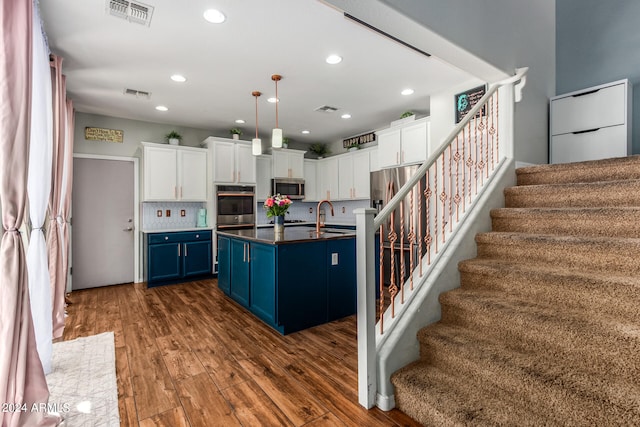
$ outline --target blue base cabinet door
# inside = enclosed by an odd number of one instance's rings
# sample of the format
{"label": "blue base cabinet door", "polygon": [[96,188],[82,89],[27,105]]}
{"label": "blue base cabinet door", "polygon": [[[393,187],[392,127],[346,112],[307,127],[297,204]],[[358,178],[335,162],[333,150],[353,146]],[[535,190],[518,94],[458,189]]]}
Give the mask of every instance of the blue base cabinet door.
{"label": "blue base cabinet door", "polygon": [[230,292],[230,296],[239,303],[245,307],[249,307],[249,296],[250,270],[249,266],[250,254],[250,244],[245,241],[231,239],[230,247],[231,249],[231,269]]}
{"label": "blue base cabinet door", "polygon": [[177,279],[181,277],[181,269],[179,251],[180,243],[167,243],[165,244],[154,244],[148,246],[148,282]]}
{"label": "blue base cabinet door", "polygon": [[355,271],[356,257],[356,243],[354,238],[347,240],[333,240],[327,242],[327,305],[328,321],[339,319],[356,313],[357,304],[356,297],[357,288]]}
{"label": "blue base cabinet door", "polygon": [[218,242],[217,246],[218,254],[218,286],[225,294],[230,295],[231,267],[230,239],[223,237],[218,237]]}
{"label": "blue base cabinet door", "polygon": [[183,268],[184,276],[187,277],[203,275],[211,273],[211,263],[212,255],[211,240],[206,241],[201,241],[187,242],[183,244]]}
{"label": "blue base cabinet door", "polygon": [[267,245],[256,243],[251,243],[251,271],[250,310],[256,315],[273,327],[277,326],[275,268],[275,247],[272,245]]}

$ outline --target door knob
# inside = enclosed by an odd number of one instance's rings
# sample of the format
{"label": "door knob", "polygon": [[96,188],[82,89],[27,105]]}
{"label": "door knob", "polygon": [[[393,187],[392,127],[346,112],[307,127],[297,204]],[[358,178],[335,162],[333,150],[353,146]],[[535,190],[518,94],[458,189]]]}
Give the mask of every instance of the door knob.
{"label": "door knob", "polygon": [[133,227],[128,227],[124,229],[122,230],[124,231],[133,231]]}

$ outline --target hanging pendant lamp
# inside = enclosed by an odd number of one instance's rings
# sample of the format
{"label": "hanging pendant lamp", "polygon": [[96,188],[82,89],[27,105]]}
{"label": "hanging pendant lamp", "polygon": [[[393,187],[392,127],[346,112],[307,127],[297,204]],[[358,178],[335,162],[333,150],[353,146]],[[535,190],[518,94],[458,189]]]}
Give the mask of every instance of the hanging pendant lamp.
{"label": "hanging pendant lamp", "polygon": [[270,77],[275,81],[276,91],[276,126],[272,132],[272,148],[282,148],[282,129],[279,128],[278,123],[278,106],[279,102],[278,93],[278,83],[283,77],[279,75],[275,74]]}
{"label": "hanging pendant lamp", "polygon": [[256,156],[262,154],[262,142],[258,135],[258,97],[261,96],[261,92],[257,91],[253,91],[251,95],[255,97],[256,111],[256,120],[255,124],[256,128],[256,132],[255,137],[252,141],[252,154]]}

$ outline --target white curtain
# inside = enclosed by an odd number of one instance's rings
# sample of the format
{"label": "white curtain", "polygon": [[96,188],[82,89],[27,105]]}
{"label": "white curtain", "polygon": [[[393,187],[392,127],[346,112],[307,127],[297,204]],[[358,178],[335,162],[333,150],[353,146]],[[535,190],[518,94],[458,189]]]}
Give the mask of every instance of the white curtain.
{"label": "white curtain", "polygon": [[27,265],[29,280],[29,289],[33,321],[38,352],[45,374],[51,373],[52,367],[52,303],[50,277],[47,261],[47,251],[43,229],[51,186],[53,131],[52,92],[48,48],[42,33],[38,9],[34,7],[33,20],[33,50],[31,122],[28,180],[27,188],[29,200],[29,210],[32,229],[27,254]]}

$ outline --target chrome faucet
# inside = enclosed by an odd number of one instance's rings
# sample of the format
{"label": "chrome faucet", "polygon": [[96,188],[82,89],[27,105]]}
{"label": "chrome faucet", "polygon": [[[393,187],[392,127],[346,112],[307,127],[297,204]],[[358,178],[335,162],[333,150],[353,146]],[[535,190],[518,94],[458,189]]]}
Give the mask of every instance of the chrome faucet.
{"label": "chrome faucet", "polygon": [[320,223],[320,211],[321,205],[326,202],[329,206],[331,210],[331,216],[334,216],[334,211],[332,203],[328,200],[325,199],[320,201],[317,206],[316,227],[316,234],[320,234],[320,227],[324,227],[324,223]]}

